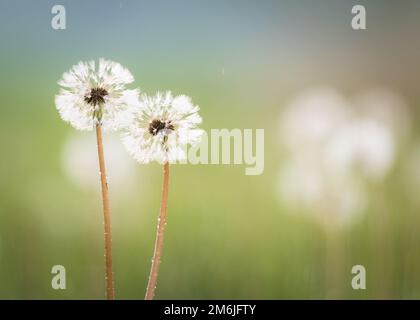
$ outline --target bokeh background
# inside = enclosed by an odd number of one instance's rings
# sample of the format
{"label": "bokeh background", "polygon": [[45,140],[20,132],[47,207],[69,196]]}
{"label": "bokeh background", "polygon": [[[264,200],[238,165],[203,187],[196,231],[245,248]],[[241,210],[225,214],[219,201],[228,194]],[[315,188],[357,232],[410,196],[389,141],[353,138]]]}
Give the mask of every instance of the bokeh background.
{"label": "bokeh background", "polygon": [[[85,1],[1,0],[0,5],[0,90],[1,94],[0,141],[0,299],[104,299],[102,216],[94,133],[77,132],[60,119],[53,103],[61,74],[79,61],[103,57],[123,63],[136,77],[135,85],[147,93],[168,89],[189,95],[201,108],[204,128],[265,128],[265,171],[260,176],[245,176],[245,165],[172,165],[166,240],[156,299],[376,299],[420,299],[420,170],[419,93],[420,73],[420,1],[359,0],[197,1],[190,0],[164,1]],[[161,168],[158,164],[138,165],[128,156],[115,135],[105,135],[105,149],[109,170],[117,298],[124,299],[143,299],[152,255],[161,186]],[[351,28],[351,7],[357,3],[367,6],[367,30],[355,31]],[[66,6],[67,30],[51,29],[51,7],[57,3]],[[67,270],[67,290],[51,289],[51,266],[61,264]],[[367,290],[351,289],[351,267],[360,264],[367,269]]]}

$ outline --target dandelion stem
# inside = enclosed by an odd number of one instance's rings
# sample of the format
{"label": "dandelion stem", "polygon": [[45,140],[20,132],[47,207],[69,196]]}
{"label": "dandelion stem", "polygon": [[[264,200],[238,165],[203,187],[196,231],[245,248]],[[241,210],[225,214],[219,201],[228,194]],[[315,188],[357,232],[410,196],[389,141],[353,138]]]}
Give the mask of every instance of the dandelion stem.
{"label": "dandelion stem", "polygon": [[99,163],[102,194],[103,209],[104,219],[104,229],[105,251],[105,266],[106,272],[105,276],[106,282],[106,295],[108,300],[114,300],[115,296],[113,276],[112,265],[112,243],[111,226],[110,211],[108,189],[104,157],[103,145],[102,136],[102,129],[100,124],[96,124],[96,130],[97,144]]}
{"label": "dandelion stem", "polygon": [[169,163],[165,162],[163,168],[163,177],[162,196],[161,201],[160,212],[158,221],[156,237],[151,269],[145,297],[145,300],[151,300],[154,298],[158,275],[161,258],[163,247],[164,237],[164,233],[167,217],[167,201],[168,195],[169,173]]}

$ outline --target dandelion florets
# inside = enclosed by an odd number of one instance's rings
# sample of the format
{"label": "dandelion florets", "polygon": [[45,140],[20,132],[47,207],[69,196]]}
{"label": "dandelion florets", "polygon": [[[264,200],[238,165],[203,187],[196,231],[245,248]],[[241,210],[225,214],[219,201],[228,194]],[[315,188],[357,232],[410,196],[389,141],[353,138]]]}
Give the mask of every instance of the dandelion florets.
{"label": "dandelion florets", "polygon": [[105,96],[109,95],[108,94],[107,90],[103,88],[97,87],[96,88],[92,88],[89,94],[85,95],[84,100],[87,103],[93,106],[102,105],[105,103]]}
{"label": "dandelion florets", "polygon": [[173,130],[175,129],[173,125],[172,126],[171,121],[165,122],[162,121],[158,119],[155,119],[151,121],[149,125],[149,133],[155,136],[156,135],[162,130]]}

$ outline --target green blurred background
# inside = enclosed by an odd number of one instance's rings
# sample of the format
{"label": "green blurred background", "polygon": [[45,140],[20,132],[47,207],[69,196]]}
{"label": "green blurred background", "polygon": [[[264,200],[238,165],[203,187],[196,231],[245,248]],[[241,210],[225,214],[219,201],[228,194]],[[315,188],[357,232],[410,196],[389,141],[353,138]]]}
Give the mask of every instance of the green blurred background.
{"label": "green blurred background", "polygon": [[[420,184],[415,173],[417,162],[409,157],[420,147],[417,122],[419,118],[420,42],[420,1],[340,1],[336,0],[220,1],[98,1],[23,1],[1,0],[0,5],[0,87],[1,97],[0,140],[2,148],[0,166],[0,299],[104,299],[102,216],[97,163],[87,155],[95,150],[94,132],[80,133],[61,120],[54,106],[54,96],[59,90],[57,83],[63,72],[79,61],[103,57],[120,62],[132,72],[136,80],[134,84],[147,93],[168,89],[189,95],[201,108],[204,128],[265,128],[265,170],[261,176],[245,176],[245,165],[175,165],[171,167],[168,225],[156,299],[325,299],[420,298],[420,202],[416,193]],[[292,99],[305,89],[320,85],[332,86],[349,98],[371,87],[384,86],[400,93],[409,108],[412,129],[403,142],[398,141],[398,155],[392,169],[384,180],[370,185],[366,194],[370,204],[356,220],[343,226],[325,228],[322,224],[278,198],[277,186],[278,172],[286,153],[279,142],[279,117]],[[161,188],[161,168],[158,164],[138,165],[124,151],[115,136],[105,135],[110,181],[116,290],[118,299],[143,299],[152,255]],[[357,3],[367,5],[367,31],[354,31],[351,27],[351,7]],[[367,290],[351,289],[351,266],[363,264],[367,271]],[[64,265],[67,273],[67,290],[51,289],[52,265]],[[65,5],[67,17],[67,30],[53,30],[51,8],[56,4]]]}

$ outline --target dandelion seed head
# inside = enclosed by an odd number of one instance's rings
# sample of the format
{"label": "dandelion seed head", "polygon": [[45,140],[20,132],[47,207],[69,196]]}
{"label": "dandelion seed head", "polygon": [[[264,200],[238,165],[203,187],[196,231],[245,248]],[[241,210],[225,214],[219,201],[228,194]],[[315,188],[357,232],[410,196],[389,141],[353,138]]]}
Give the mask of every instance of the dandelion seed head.
{"label": "dandelion seed head", "polygon": [[126,89],[126,85],[133,82],[134,78],[129,71],[118,63],[100,58],[96,66],[94,61],[84,62],[80,62],[64,73],[58,83],[61,87],[59,94],[56,95],[55,100],[56,107],[62,119],[70,124],[78,130],[92,130],[96,124],[101,124],[104,130],[118,130],[126,123],[124,114],[130,105],[137,103],[139,91]]}
{"label": "dandelion seed head", "polygon": [[405,138],[410,132],[412,128],[412,123],[408,106],[404,98],[394,91],[384,88],[375,88],[357,96],[355,100],[355,104],[363,115],[370,118],[375,119],[385,125],[399,138]]}
{"label": "dandelion seed head", "polygon": [[377,180],[383,179],[392,166],[395,156],[395,146],[394,139],[388,128],[375,120],[371,119],[360,119],[362,120],[353,121],[342,128],[332,137],[326,147],[326,161],[329,168],[336,174],[351,174],[358,173],[365,177]]}
{"label": "dandelion seed head", "polygon": [[349,105],[339,92],[329,87],[320,87],[306,90],[291,101],[287,108],[281,115],[279,124],[281,141],[291,150],[297,150],[305,148],[315,148],[332,134],[336,128],[347,120],[349,113]]}
{"label": "dandelion seed head", "polygon": [[289,158],[280,169],[277,182],[278,195],[280,200],[288,204],[291,208],[290,212],[298,211],[318,219],[325,223],[333,225],[344,225],[349,223],[361,213],[366,207],[367,203],[363,186],[355,179],[348,175],[334,175],[317,159],[312,160],[300,158]]}
{"label": "dandelion seed head", "polygon": [[167,162],[172,163],[186,158],[185,149],[186,144],[194,146],[200,142],[203,131],[197,127],[202,122],[202,118],[198,115],[199,107],[193,104],[190,98],[184,95],[174,97],[170,91],[163,93],[158,92],[155,96],[143,95],[137,105],[133,105],[129,108],[130,116],[127,124],[122,135],[123,142],[127,150],[135,159],[141,163],[147,163],[154,161],[161,163]]}

